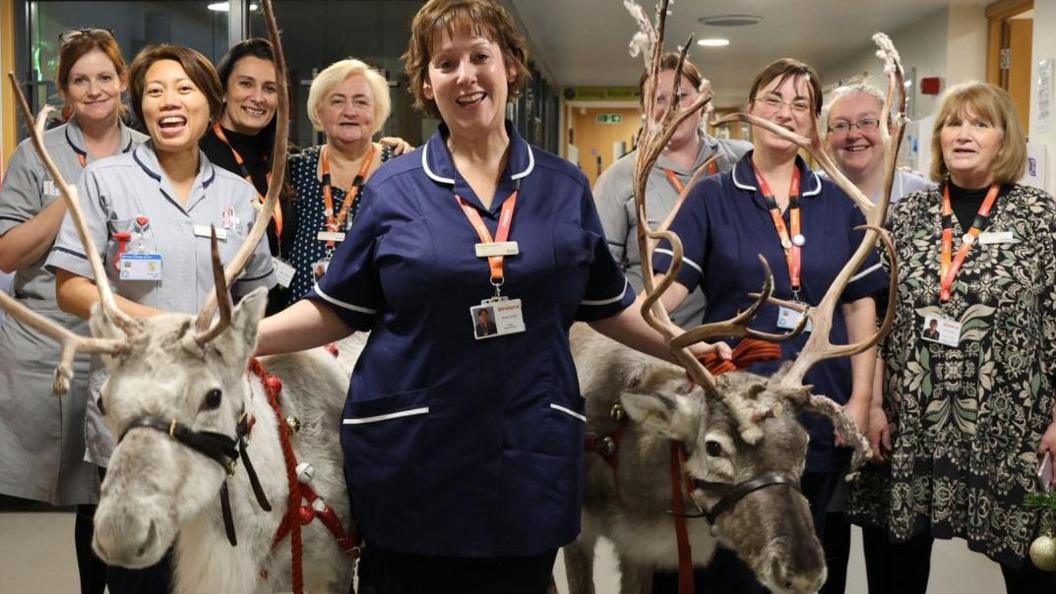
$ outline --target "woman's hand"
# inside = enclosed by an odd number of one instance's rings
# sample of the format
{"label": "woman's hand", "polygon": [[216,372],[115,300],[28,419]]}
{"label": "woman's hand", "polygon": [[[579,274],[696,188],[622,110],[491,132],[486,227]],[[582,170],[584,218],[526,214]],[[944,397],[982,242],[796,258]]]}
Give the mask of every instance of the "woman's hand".
{"label": "woman's hand", "polygon": [[882,407],[870,407],[869,411],[867,428],[869,441],[873,451],[873,461],[879,463],[886,461],[885,455],[892,451],[890,426]]}
{"label": "woman's hand", "polygon": [[380,144],[386,145],[392,148],[394,155],[399,156],[414,150],[413,146],[401,138],[397,137],[384,137],[379,140]]}
{"label": "woman's hand", "polygon": [[700,360],[709,355],[716,355],[723,360],[729,360],[732,356],[732,349],[725,341],[719,341],[714,343],[700,342],[694,344],[687,347],[690,352],[696,359]]}
{"label": "woman's hand", "polygon": [[[868,423],[870,402],[870,398],[866,397],[856,397],[853,393],[851,399],[844,405],[843,410],[852,420],[857,430],[864,433]],[[847,439],[837,430],[835,430],[835,441],[837,446],[845,446],[849,445]]]}

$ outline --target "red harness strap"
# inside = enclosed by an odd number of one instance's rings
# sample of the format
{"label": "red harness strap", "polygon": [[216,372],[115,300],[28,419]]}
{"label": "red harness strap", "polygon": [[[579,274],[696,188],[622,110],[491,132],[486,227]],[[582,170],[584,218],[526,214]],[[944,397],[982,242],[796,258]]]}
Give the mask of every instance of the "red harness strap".
{"label": "red harness strap", "polygon": [[[349,533],[344,530],[335,512],[314,491],[307,483],[301,483],[297,476],[297,461],[290,438],[290,429],[283,419],[279,398],[282,388],[281,379],[268,373],[258,359],[254,358],[249,361],[249,369],[261,379],[270,404],[277,418],[277,428],[285,462],[289,493],[286,511],[273,539],[273,549],[286,537],[290,535],[293,590],[294,594],[303,594],[303,552],[301,527],[318,517],[333,535],[345,552],[357,559],[360,553],[360,539],[358,533]],[[302,500],[307,501],[307,505],[302,506]]]}

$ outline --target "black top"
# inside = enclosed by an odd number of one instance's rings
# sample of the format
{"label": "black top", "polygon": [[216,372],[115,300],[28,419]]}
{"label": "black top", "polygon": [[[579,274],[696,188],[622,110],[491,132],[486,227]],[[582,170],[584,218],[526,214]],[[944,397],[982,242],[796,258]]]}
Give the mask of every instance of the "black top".
{"label": "black top", "polygon": [[[966,232],[972,226],[976,215],[984,200],[989,190],[989,186],[977,189],[965,189],[955,185],[952,181],[948,181],[951,206],[955,216],[961,227]],[[999,192],[999,199],[1010,192],[1011,185],[1005,184]]]}
{"label": "black top", "polygon": [[261,195],[265,195],[268,189],[267,176],[271,165],[270,160],[274,134],[264,133],[253,136],[244,135],[224,128],[223,132],[233,148],[240,154],[245,164],[246,172],[240,168],[230,148],[216,136],[211,125],[200,142],[200,147],[212,163],[240,176],[250,175],[253,184]]}

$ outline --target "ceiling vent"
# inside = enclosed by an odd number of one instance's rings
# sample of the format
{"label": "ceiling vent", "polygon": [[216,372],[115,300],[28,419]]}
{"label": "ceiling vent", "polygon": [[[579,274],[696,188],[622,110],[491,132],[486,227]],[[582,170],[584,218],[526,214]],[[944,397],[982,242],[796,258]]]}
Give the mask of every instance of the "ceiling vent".
{"label": "ceiling vent", "polygon": [[698,22],[704,25],[722,27],[738,27],[754,25],[762,22],[763,18],[758,16],[729,14],[731,15],[719,15],[699,18]]}

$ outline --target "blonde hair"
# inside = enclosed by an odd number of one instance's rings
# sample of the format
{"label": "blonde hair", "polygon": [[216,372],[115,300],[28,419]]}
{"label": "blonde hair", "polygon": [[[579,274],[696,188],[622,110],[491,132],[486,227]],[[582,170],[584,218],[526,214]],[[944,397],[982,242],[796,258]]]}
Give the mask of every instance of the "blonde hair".
{"label": "blonde hair", "polygon": [[941,131],[952,117],[963,117],[969,109],[980,119],[1003,131],[1003,141],[991,166],[995,183],[1002,184],[1014,182],[1024,175],[1027,161],[1026,138],[1015,106],[1009,94],[1004,90],[992,84],[975,81],[968,81],[949,88],[943,96],[932,132],[932,161],[929,173],[931,178],[938,183],[944,180],[950,175],[942,154]]}
{"label": "blonde hair", "polygon": [[368,84],[373,96],[375,129],[371,132],[376,133],[382,129],[391,111],[391,103],[387,81],[379,72],[360,60],[347,58],[332,63],[315,77],[310,87],[307,105],[308,116],[317,132],[323,131],[323,125],[319,113],[322,103],[336,86],[353,76],[362,76]]}

